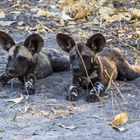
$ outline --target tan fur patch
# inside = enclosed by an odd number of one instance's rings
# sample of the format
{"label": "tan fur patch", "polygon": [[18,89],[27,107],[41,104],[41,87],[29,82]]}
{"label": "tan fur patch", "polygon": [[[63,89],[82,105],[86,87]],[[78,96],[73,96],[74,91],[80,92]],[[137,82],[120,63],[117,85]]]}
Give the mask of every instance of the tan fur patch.
{"label": "tan fur patch", "polygon": [[16,45],[14,46],[9,49],[8,55],[10,56],[13,56],[14,55],[14,51],[16,47]]}
{"label": "tan fur patch", "polygon": [[[20,46],[18,52],[17,56],[16,57],[20,56],[24,56],[25,57],[29,60],[31,60],[33,56],[32,55],[28,50],[28,49],[23,46]],[[17,45],[14,46],[10,49],[8,54],[10,55],[8,56],[13,56],[14,54],[14,50],[16,49]]]}
{"label": "tan fur patch", "polygon": [[23,56],[27,58],[29,59],[27,60],[31,60],[33,58],[32,54],[28,51],[28,49],[23,46],[21,46],[19,50],[19,52],[17,56]]}

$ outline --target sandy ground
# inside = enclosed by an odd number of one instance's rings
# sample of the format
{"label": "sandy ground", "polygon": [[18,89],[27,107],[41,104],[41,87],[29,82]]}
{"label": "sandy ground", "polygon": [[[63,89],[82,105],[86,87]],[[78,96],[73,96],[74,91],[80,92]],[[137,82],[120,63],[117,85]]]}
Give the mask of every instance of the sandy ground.
{"label": "sandy ground", "polygon": [[[78,102],[70,102],[65,100],[65,95],[67,94],[65,89],[70,85],[72,77],[71,70],[66,72],[54,73],[54,74],[44,79],[37,81],[36,86],[36,94],[30,96],[29,99],[22,103],[15,105],[11,102],[7,102],[8,98],[9,99],[20,97],[21,94],[25,94],[23,88],[20,82],[16,80],[12,80],[8,85],[4,86],[0,86],[0,139],[5,140],[72,140],[102,140],[140,140],[140,83],[140,79],[128,83],[124,82],[117,82],[117,85],[124,96],[125,100],[119,95],[115,87],[113,87],[107,92],[111,95],[107,99],[103,99],[104,103],[99,102],[97,103],[87,103],[83,96]],[[123,111],[128,112],[129,120],[124,127],[126,131],[119,132],[111,127],[108,122],[109,122],[113,119],[115,115]],[[6,52],[0,48],[0,73],[4,71],[7,59]],[[45,46],[53,47],[57,47],[56,42],[54,42],[55,35],[50,35],[47,37],[44,36],[45,41]],[[26,35],[14,35],[17,41],[22,40]]]}

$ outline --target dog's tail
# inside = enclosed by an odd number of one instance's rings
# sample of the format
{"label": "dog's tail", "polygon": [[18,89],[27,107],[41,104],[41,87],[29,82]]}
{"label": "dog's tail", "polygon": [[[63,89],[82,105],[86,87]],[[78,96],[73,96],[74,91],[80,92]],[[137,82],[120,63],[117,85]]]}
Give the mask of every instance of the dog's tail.
{"label": "dog's tail", "polygon": [[119,79],[125,78],[127,80],[133,80],[139,77],[140,77],[140,65],[133,65],[129,64],[125,59],[118,67],[119,71],[118,69],[119,73]]}

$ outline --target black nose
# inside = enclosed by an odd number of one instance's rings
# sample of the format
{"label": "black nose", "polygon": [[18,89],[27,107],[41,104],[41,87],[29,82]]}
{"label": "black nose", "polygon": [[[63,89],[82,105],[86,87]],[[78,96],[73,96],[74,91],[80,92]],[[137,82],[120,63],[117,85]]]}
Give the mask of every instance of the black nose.
{"label": "black nose", "polygon": [[79,66],[73,66],[73,70],[74,72],[78,72],[80,68]]}
{"label": "black nose", "polygon": [[16,72],[15,71],[15,68],[13,67],[8,67],[7,70],[7,72],[12,73]]}

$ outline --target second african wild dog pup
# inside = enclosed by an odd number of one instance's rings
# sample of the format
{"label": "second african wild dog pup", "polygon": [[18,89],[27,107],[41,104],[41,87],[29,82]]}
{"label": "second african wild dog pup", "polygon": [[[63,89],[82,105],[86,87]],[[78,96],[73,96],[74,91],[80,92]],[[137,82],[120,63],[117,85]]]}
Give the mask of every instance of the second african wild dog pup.
{"label": "second african wild dog pup", "polygon": [[14,40],[7,34],[1,31],[0,32],[0,44],[3,48],[5,50],[8,52],[8,60],[6,68],[6,70],[0,77],[0,82],[4,84],[13,78],[17,78],[25,85],[26,93],[29,94],[33,94],[35,91],[34,85],[36,79],[44,78],[49,75],[54,71],[63,71],[69,69],[70,65],[69,59],[61,50],[61,52],[55,49],[48,49],[41,51],[44,44],[43,38],[36,34],[33,34],[27,37],[23,43],[20,43],[16,44]]}
{"label": "second african wild dog pup", "polygon": [[87,97],[87,101],[94,102],[99,100],[99,96],[103,96],[105,95],[105,91],[108,86],[110,80],[110,76],[113,80],[119,79],[117,80],[132,80],[140,76],[140,65],[130,65],[126,60],[121,54],[119,49],[115,48],[104,47],[106,43],[106,41],[105,37],[101,34],[97,34],[93,35],[88,39],[86,43],[80,43],[76,44],[73,38],[65,34],[59,33],[57,36],[57,42],[60,47],[65,51],[69,53],[72,67],[73,75],[73,82],[69,89],[70,91],[66,98],[69,100],[73,101],[78,100],[80,87],[87,88],[91,87],[91,89],[88,96]]}

